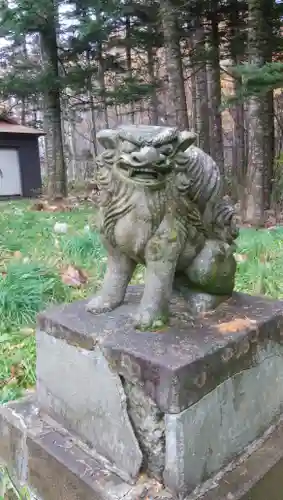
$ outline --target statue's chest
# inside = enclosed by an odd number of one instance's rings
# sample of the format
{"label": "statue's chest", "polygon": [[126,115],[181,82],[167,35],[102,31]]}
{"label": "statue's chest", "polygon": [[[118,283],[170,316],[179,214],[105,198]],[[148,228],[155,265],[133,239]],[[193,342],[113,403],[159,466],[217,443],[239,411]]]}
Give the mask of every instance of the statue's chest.
{"label": "statue's chest", "polygon": [[141,214],[136,210],[134,210],[121,219],[117,223],[115,229],[115,241],[120,250],[126,253],[134,258],[139,260],[143,256],[145,247],[148,241],[151,237],[154,231],[151,217],[141,217]]}
{"label": "statue's chest", "polygon": [[103,235],[110,244],[131,256],[135,259],[140,260],[143,256],[145,247],[148,241],[152,236],[158,227],[164,215],[164,207],[156,200],[145,196],[144,193],[137,193],[126,204],[113,203],[111,207],[101,213],[101,223],[100,227]]}

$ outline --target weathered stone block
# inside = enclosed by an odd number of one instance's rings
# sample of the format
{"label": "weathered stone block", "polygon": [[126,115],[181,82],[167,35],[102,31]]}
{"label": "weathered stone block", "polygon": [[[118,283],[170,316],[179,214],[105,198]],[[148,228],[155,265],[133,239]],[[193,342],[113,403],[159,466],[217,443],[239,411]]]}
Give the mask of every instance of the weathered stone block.
{"label": "weathered stone block", "polygon": [[26,439],[27,429],[31,426],[36,411],[34,406],[30,404],[30,400],[28,397],[28,404],[29,410],[27,419],[26,405],[24,405],[21,412],[14,411],[14,403],[9,407],[5,405],[1,406],[0,417],[0,459],[8,466],[10,470],[13,470],[17,478],[21,481],[25,482],[28,476],[27,469],[28,453],[27,455]]}
{"label": "weathered stone block", "polygon": [[154,477],[162,480],[165,461],[165,428],[164,415],[150,397],[145,394],[143,386],[131,382],[127,380],[123,380],[123,385],[128,401],[128,413],[135,430],[136,435],[140,444],[143,453],[144,463],[144,468]]}
{"label": "weathered stone block", "polygon": [[127,412],[127,401],[119,376],[111,370],[99,347],[95,347],[90,351],[70,345],[63,340],[49,335],[39,330],[37,334],[37,395],[40,407],[68,429],[74,431],[89,445],[95,448],[96,452],[104,456],[119,469],[121,475],[127,479],[136,478],[140,470],[142,462],[142,455]]}
{"label": "weathered stone block", "polygon": [[[172,495],[158,483],[143,476],[135,487],[124,482],[108,470],[69,433],[50,419],[45,420],[40,417],[35,397],[29,396],[18,402],[14,402],[0,407],[0,463],[5,462],[15,479],[28,485],[33,493],[42,500],[134,500],[146,498],[157,500],[176,500],[176,494]],[[270,497],[274,500],[281,500],[283,487],[282,465],[283,455],[283,429],[281,421],[267,436],[249,449],[246,457],[238,460],[222,474],[215,477],[186,497],[186,500],[265,500]],[[11,450],[17,450],[16,454]]]}
{"label": "weathered stone block", "polygon": [[157,332],[142,332],[135,330],[131,318],[141,297],[142,287],[129,287],[124,305],[106,314],[94,315],[86,311],[86,301],[80,301],[70,304],[53,308],[39,316],[39,329],[54,337],[63,339],[69,344],[91,350],[98,344],[115,370],[129,380],[136,380],[144,385],[145,391],[164,413],[178,413],[196,402],[230,376],[252,366],[259,347],[269,338],[282,343],[283,307],[282,302],[235,293],[232,298],[218,307],[216,311],[196,318],[191,317],[188,313],[185,301],[179,296],[172,297],[171,306],[171,318],[169,327]]}
{"label": "weathered stone block", "polygon": [[[120,476],[128,479],[136,477],[142,460],[139,454],[141,449],[144,468],[158,479],[164,478],[165,484],[173,490],[175,495],[185,495],[201,482],[220,469],[265,430],[282,410],[283,396],[283,334],[283,302],[237,294],[219,306],[216,311],[193,318],[188,313],[185,301],[178,296],[174,296],[171,302],[170,326],[157,332],[141,332],[134,329],[131,317],[142,294],[142,287],[129,287],[125,302],[122,306],[108,314],[94,315],[86,311],[86,302],[82,301],[48,311],[39,316],[38,349],[38,393],[41,406],[69,429],[73,430],[118,467]],[[126,422],[125,430],[121,422]],[[121,435],[124,443],[120,444]]]}
{"label": "weathered stone block", "polygon": [[[157,483],[145,477],[141,478],[135,486],[126,483],[108,469],[94,455],[65,429],[49,418],[44,419],[40,416],[36,399],[31,396],[20,401],[0,407],[0,463],[4,461],[17,483],[28,485],[32,493],[42,500],[135,500],[145,498],[160,490],[157,500],[169,499],[173,500],[172,496]],[[17,453],[13,453],[13,449],[17,449]]]}
{"label": "weathered stone block", "polygon": [[223,471],[212,478],[189,495],[185,500],[265,500],[269,499],[276,500],[282,500],[283,482],[282,468],[283,466],[283,432],[282,419],[266,432],[264,436],[248,447],[244,456],[240,457],[231,464]]}
{"label": "weathered stone block", "polygon": [[270,345],[258,358],[265,357],[259,364],[228,379],[192,406],[177,415],[166,415],[165,419],[166,429],[166,448],[165,483],[174,491],[189,491],[220,469],[230,461],[269,427],[275,417],[283,411],[283,346]]}

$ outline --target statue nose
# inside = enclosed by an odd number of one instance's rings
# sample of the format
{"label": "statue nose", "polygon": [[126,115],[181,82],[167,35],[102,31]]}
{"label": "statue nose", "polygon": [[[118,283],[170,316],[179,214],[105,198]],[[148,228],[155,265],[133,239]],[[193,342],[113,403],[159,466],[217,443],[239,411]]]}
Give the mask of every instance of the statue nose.
{"label": "statue nose", "polygon": [[136,152],[132,153],[132,156],[133,160],[139,163],[144,164],[148,164],[149,163],[158,161],[159,157],[159,155],[157,151],[154,147],[144,147],[138,152]]}

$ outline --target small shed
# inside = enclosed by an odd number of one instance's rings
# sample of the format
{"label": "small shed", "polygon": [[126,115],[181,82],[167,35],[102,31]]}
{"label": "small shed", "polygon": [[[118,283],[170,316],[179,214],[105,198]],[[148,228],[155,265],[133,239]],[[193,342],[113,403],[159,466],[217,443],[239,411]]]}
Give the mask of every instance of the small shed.
{"label": "small shed", "polygon": [[38,140],[39,136],[44,135],[41,130],[18,124],[16,120],[8,117],[4,117],[0,115],[0,198],[7,197],[36,197],[41,193],[42,183]]}

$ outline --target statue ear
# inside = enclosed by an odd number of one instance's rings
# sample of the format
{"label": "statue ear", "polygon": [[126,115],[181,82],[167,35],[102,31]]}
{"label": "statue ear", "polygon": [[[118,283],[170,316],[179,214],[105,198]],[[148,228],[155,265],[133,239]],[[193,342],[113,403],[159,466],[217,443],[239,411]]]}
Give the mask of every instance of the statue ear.
{"label": "statue ear", "polygon": [[117,148],[118,144],[118,134],[116,130],[110,129],[103,129],[97,133],[97,139],[104,149],[111,149],[113,150]]}
{"label": "statue ear", "polygon": [[181,152],[183,152],[187,149],[196,141],[197,137],[195,133],[193,132],[185,131],[181,131],[183,132],[179,132],[178,137],[178,144],[175,151],[175,154]]}

